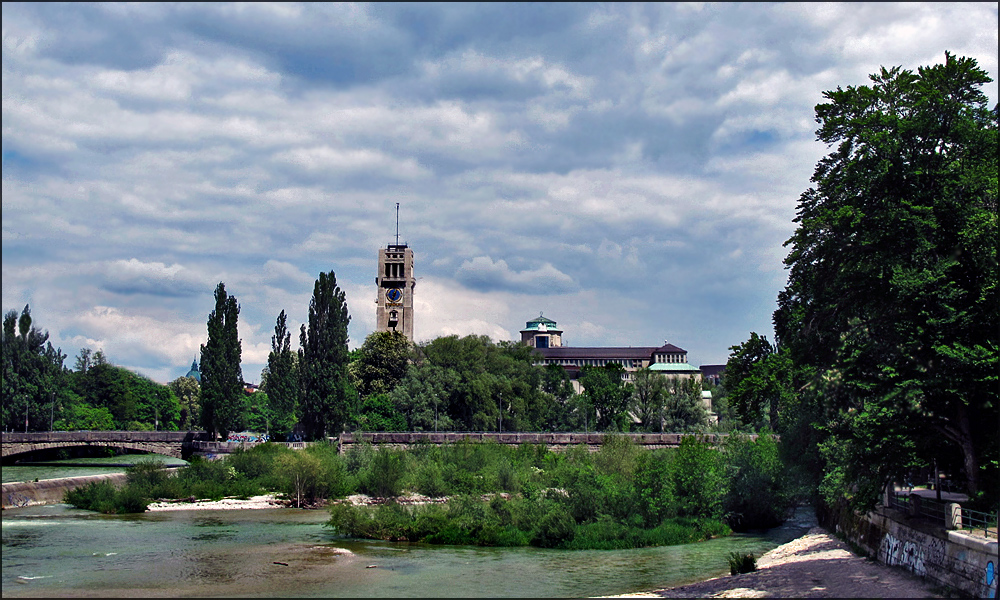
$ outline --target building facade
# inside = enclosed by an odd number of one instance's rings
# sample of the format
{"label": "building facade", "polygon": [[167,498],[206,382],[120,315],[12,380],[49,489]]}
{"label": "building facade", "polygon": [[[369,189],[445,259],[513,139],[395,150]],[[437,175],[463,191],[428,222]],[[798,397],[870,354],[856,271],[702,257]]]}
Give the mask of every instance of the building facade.
{"label": "building facade", "polygon": [[405,244],[391,244],[378,250],[377,272],[375,279],[377,290],[376,331],[397,331],[402,333],[409,341],[413,342],[413,297],[416,280],[413,274],[414,260],[413,251]]}
{"label": "building facade", "polygon": [[689,364],[686,350],[666,342],[660,347],[575,347],[563,345],[562,332],[555,321],[540,316],[526,323],[526,328],[520,331],[522,342],[534,348],[539,356],[539,364],[562,366],[567,372],[577,392],[582,391],[578,382],[581,370],[585,366],[601,367],[610,364],[620,364],[624,370],[623,377],[624,381],[631,381],[636,371],[645,368],[660,374],[675,378],[693,378],[701,382],[701,371]]}

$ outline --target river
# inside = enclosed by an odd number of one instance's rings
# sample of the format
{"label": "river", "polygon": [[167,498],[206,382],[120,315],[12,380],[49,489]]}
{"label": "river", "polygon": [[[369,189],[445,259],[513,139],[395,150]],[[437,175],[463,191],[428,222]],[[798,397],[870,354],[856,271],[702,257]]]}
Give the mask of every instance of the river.
{"label": "river", "polygon": [[122,516],[102,515],[59,504],[3,511],[2,522],[2,585],[4,597],[54,596],[71,597],[117,596],[362,597],[573,597],[627,593],[687,583],[728,573],[727,553],[734,551],[761,553],[801,535],[809,526],[807,510],[784,526],[757,534],[744,534],[688,545],[616,551],[566,551],[531,548],[485,548],[342,539],[324,527],[327,511],[284,509],[164,512]]}

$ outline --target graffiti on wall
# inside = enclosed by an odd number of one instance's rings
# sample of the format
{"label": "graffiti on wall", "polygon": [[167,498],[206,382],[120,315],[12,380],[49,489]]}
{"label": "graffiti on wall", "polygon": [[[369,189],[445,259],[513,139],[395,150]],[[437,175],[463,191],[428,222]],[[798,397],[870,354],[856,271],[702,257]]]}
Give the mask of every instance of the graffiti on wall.
{"label": "graffiti on wall", "polygon": [[996,568],[993,561],[989,561],[984,570],[984,583],[985,593],[982,597],[989,598],[997,598],[997,579]]}
{"label": "graffiti on wall", "polygon": [[887,532],[881,543],[879,553],[885,564],[904,567],[916,574],[922,576],[926,576],[925,557],[925,552],[923,548],[911,541],[902,541]]}

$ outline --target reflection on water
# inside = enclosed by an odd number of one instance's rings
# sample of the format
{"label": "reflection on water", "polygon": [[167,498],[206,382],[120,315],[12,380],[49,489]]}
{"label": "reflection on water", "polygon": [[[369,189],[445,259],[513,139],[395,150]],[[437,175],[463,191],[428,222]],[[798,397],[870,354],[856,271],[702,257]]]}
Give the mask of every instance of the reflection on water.
{"label": "reflection on water", "polygon": [[184,511],[125,516],[96,515],[60,504],[4,511],[2,527],[2,579],[4,596],[306,596],[518,596],[557,597],[617,594],[676,585],[728,573],[727,554],[732,551],[761,553],[800,534],[810,523],[793,524],[757,535],[739,535],[690,545],[617,551],[564,551],[529,548],[504,549],[349,540],[335,536],[323,526],[327,512],[284,509],[233,511]]}

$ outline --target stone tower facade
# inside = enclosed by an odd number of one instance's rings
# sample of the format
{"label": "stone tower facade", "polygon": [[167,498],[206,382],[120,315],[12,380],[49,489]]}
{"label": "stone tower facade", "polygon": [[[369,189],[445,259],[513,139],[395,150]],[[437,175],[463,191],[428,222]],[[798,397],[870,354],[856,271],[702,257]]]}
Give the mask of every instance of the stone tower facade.
{"label": "stone tower facade", "polygon": [[412,250],[405,244],[391,244],[379,250],[377,272],[375,279],[377,290],[376,305],[377,331],[400,331],[408,340],[413,341],[413,296],[416,280],[413,274],[414,259]]}

